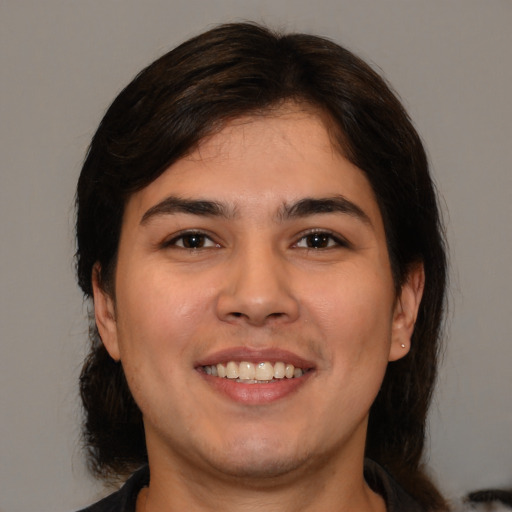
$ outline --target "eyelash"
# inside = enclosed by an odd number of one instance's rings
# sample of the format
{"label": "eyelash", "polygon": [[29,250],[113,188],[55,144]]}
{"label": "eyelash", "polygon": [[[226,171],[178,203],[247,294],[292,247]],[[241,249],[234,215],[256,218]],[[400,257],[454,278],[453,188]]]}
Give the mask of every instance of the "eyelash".
{"label": "eyelash", "polygon": [[[317,229],[304,234],[291,246],[300,249],[305,249],[311,251],[324,250],[338,248],[350,248],[351,244],[344,238],[327,230],[323,230]],[[187,231],[181,233],[162,244],[162,248],[169,248],[176,247],[182,249],[193,251],[212,248],[219,248],[222,246],[217,243],[207,234],[201,231]],[[312,246],[300,247],[301,243],[306,242],[310,238],[316,236],[319,238],[320,243],[328,242],[326,247],[316,247]],[[185,240],[193,238],[197,236],[200,247],[187,247]],[[209,245],[204,247],[205,241],[209,241]]]}
{"label": "eyelash", "polygon": [[[213,247],[221,247],[219,243],[214,242],[210,236],[205,233],[201,231],[187,231],[183,232],[169,240],[165,241],[162,245],[163,248],[176,247],[187,250],[198,250]],[[196,237],[200,238],[204,241],[208,240],[212,244],[207,247],[185,247],[184,240],[188,238],[190,242],[191,237]],[[182,241],[181,245],[178,244],[178,241]]]}
{"label": "eyelash", "polygon": [[[338,248],[342,247],[347,248],[351,246],[349,242],[344,238],[339,235],[329,231],[325,230],[314,230],[302,235],[298,241],[293,246],[303,249],[310,250],[324,250]],[[308,239],[313,236],[317,236],[322,238],[328,241],[328,245],[325,247],[298,247],[299,243]]]}

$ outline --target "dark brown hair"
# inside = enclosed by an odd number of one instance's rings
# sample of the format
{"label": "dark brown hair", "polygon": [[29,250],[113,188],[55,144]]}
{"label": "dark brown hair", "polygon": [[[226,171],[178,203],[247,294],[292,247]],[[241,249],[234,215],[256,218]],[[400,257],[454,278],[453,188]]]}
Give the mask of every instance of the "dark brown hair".
{"label": "dark brown hair", "polygon": [[[402,105],[377,73],[352,53],[327,39],[303,34],[280,35],[254,24],[227,24],[197,36],[168,53],[141,72],[113,101],[93,138],[77,186],[77,271],[79,284],[87,297],[92,297],[91,276],[95,262],[101,266],[100,282],[110,292],[125,202],[130,195],[148,185],[175,162],[193,150],[204,137],[220,129],[227,121],[250,113],[264,113],[288,100],[310,105],[330,121],[341,152],[366,175],[374,191],[383,217],[395,286],[399,290],[412,264],[423,263],[427,282],[408,356],[389,365],[382,387],[371,409],[366,454],[387,468],[410,493],[431,508],[442,508],[444,502],[421,468],[427,413],[436,376],[438,346],[444,306],[446,266],[442,227],[424,148]],[[91,330],[91,350],[83,368],[80,383],[85,413],[84,432],[93,467],[98,474],[126,474],[147,460],[141,414],[130,393],[120,364],[108,357],[93,323]]]}

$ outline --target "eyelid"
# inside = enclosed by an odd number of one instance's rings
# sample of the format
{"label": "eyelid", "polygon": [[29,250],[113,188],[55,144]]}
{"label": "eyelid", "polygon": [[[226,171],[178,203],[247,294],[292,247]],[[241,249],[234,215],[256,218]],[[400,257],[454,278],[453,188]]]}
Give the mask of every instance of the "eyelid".
{"label": "eyelid", "polygon": [[[214,247],[222,248],[222,244],[217,241],[215,236],[210,233],[206,230],[196,229],[185,229],[167,237],[160,245],[161,248],[170,248],[175,247],[180,249],[195,250],[208,249]],[[329,236],[328,237],[336,243],[323,249],[333,249],[338,247],[343,248],[343,247],[348,248],[352,247],[351,242],[338,233],[328,229],[322,228],[313,228],[301,233],[297,235],[296,240],[292,245],[292,247],[297,247],[299,243],[309,236],[317,234]],[[177,245],[177,241],[188,236],[195,236],[193,235],[201,236],[212,243],[207,247],[194,248],[190,249],[179,245]],[[312,250],[322,250],[322,248],[318,249],[306,248]]]}
{"label": "eyelid", "polygon": [[[196,229],[185,229],[181,231],[176,233],[175,233],[168,237],[160,244],[161,248],[170,248],[175,247],[180,249],[191,250],[195,250],[208,249],[212,247],[221,247],[221,244],[215,240],[213,236],[204,230]],[[188,236],[195,236],[201,236],[210,241],[213,245],[207,247],[195,248],[188,248],[183,246],[177,245],[176,242]]]}
{"label": "eyelid", "polygon": [[352,248],[352,243],[343,236],[338,233],[328,229],[322,228],[314,228],[302,233],[297,237],[297,241],[292,246],[297,247],[300,242],[309,236],[317,234],[326,235],[332,239],[335,243],[335,245],[320,249],[306,248],[312,250],[322,250],[338,248],[338,247],[345,248]]}

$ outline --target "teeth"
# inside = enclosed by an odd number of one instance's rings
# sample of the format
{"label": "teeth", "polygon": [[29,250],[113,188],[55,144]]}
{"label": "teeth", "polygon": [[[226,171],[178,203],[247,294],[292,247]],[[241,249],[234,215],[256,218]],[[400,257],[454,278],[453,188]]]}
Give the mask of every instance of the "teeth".
{"label": "teeth", "polygon": [[225,364],[210,365],[202,367],[206,374],[234,380],[237,382],[250,383],[266,383],[270,382],[274,379],[284,379],[299,378],[304,374],[304,370],[300,368],[295,368],[292,364],[281,362],[277,362],[273,364],[269,362],[262,362],[255,364],[249,362],[243,361],[239,363],[234,361],[230,361]]}
{"label": "teeth", "polygon": [[257,365],[255,373],[255,380],[265,381],[272,380],[274,376],[274,369],[272,364],[268,362],[262,362]]}
{"label": "teeth", "polygon": [[256,372],[254,364],[253,364],[249,362],[241,362],[239,366],[239,378],[242,380],[254,380],[255,378]]}
{"label": "teeth", "polygon": [[221,365],[220,363],[216,365],[218,377],[224,378],[225,376],[226,378],[226,368],[222,363]]}
{"label": "teeth", "polygon": [[236,362],[231,361],[227,363],[226,368],[226,377],[230,379],[237,379],[239,376],[239,366]]}
{"label": "teeth", "polygon": [[281,379],[285,377],[285,364],[282,362],[276,362],[274,366],[274,378],[279,379]]}

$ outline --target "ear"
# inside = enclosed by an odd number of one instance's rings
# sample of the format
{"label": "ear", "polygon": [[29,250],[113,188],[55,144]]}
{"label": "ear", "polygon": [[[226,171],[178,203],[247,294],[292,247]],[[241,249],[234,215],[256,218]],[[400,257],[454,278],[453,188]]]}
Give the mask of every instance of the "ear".
{"label": "ear", "polygon": [[411,339],[413,332],[424,288],[425,280],[424,268],[422,263],[418,263],[411,267],[396,302],[393,315],[391,344],[389,356],[389,361],[395,361],[405,356],[410,350]]}
{"label": "ear", "polygon": [[94,304],[94,308],[95,320],[102,342],[112,358],[116,361],[120,361],[120,354],[118,342],[116,317],[115,312],[115,304],[113,299],[109,293],[105,290],[101,283],[100,276],[101,269],[99,263],[96,263],[93,268],[92,275],[92,281]]}

